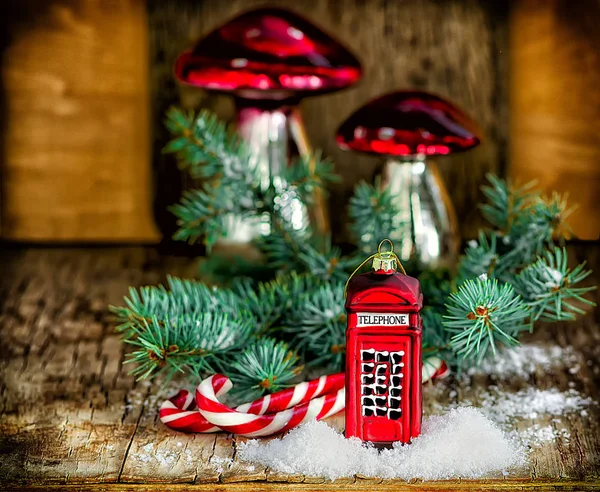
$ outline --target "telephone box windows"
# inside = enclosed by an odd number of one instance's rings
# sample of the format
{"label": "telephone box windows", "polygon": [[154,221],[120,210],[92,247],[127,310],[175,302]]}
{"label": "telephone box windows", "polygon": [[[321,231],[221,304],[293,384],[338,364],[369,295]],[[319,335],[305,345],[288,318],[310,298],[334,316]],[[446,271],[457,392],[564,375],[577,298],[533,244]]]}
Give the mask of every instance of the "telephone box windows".
{"label": "telephone box windows", "polygon": [[392,352],[384,351],[380,352],[375,349],[361,350],[361,355],[371,357],[378,361],[376,364],[368,363],[361,363],[361,403],[362,415],[366,417],[379,416],[394,420],[401,419],[401,392],[402,388],[399,377],[404,375],[400,372],[404,364],[400,362],[405,353],[404,351]]}

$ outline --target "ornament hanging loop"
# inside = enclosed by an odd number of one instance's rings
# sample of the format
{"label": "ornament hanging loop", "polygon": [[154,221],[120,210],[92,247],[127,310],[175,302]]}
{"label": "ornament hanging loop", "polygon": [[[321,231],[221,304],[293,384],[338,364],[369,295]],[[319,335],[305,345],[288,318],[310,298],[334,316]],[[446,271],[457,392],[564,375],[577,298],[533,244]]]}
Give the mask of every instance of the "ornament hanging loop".
{"label": "ornament hanging loop", "polygon": [[[394,250],[394,247],[392,241],[388,238],[386,238],[379,243],[378,248],[378,253],[379,255],[386,254],[393,254]],[[389,243],[390,247],[389,251],[383,252],[381,250],[382,246],[385,242]],[[395,254],[393,255],[397,257]]]}
{"label": "ornament hanging loop", "polygon": [[[380,267],[383,265],[389,266],[389,268],[383,268],[386,270],[399,268],[405,276],[406,272],[399,258],[394,251],[392,242],[388,237],[379,243],[377,253],[372,254],[367,258],[355,269],[346,282],[344,290],[344,298],[346,298],[348,286],[350,281],[361,268],[369,261],[373,258],[373,266],[375,270],[383,269]],[[381,252],[381,249],[386,241],[390,246],[390,250]]]}
{"label": "ornament hanging loop", "polygon": [[[399,268],[405,276],[406,272],[399,258],[394,251],[393,242],[387,238],[380,242],[377,254],[374,255],[373,260],[373,269],[377,271],[381,270],[386,271],[394,270],[395,271]],[[387,242],[391,248],[387,251],[382,251],[382,246]]]}
{"label": "ornament hanging loop", "polygon": [[[394,251],[394,246],[392,241],[388,237],[380,242],[378,249],[378,254],[373,256],[377,257],[377,255],[382,258],[382,259],[386,259],[393,258],[395,259],[396,264],[404,275],[408,275],[407,274],[402,264],[400,259]],[[381,249],[386,242],[389,243],[390,247],[389,251],[382,252]]]}

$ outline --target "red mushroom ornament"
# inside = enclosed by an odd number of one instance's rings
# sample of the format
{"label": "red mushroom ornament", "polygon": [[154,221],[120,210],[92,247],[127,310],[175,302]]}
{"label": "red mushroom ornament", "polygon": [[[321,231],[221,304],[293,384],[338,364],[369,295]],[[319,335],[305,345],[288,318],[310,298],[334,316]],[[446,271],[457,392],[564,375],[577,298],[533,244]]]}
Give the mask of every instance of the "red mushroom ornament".
{"label": "red mushroom ornament", "polygon": [[[177,59],[175,70],[178,80],[192,86],[233,94],[238,112],[238,130],[254,151],[265,185],[275,182],[293,155],[308,155],[311,151],[297,106],[302,98],[343,89],[356,82],[361,76],[361,65],[354,56],[336,41],[306,20],[289,11],[277,8],[262,8],[241,14],[209,34]],[[282,215],[289,220],[291,226],[298,230],[305,229],[310,220],[306,207],[297,197],[281,196]],[[268,225],[264,223],[248,227],[248,221],[243,225],[232,226],[229,236],[244,242],[269,231]],[[328,223],[322,201],[317,197],[317,208],[311,211],[311,217],[317,230],[326,232]]]}
{"label": "red mushroom ornament", "polygon": [[[446,155],[471,149],[480,143],[479,132],[474,122],[454,105],[435,95],[419,91],[398,91],[373,100],[356,111],[338,129],[336,139],[340,148],[387,157],[382,173],[382,185],[391,191],[400,211],[395,220],[396,225],[389,235],[400,246],[398,254],[403,261],[413,257],[424,265],[433,266],[449,263],[457,257],[459,243],[457,223],[452,203],[441,178],[436,164],[429,159],[434,156]],[[380,238],[362,238],[373,243]]]}

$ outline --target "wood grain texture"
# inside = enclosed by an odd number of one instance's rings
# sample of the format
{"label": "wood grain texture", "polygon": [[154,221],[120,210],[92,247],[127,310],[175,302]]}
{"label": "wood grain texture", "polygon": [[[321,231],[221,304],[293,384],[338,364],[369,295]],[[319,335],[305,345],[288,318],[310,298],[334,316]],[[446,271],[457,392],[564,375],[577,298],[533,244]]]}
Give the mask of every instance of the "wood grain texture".
{"label": "wood grain texture", "polygon": [[[239,461],[235,448],[241,440],[228,434],[188,435],[169,430],[158,421],[158,405],[172,390],[162,388],[162,382],[136,383],[123,367],[124,349],[114,332],[114,325],[106,305],[119,303],[129,285],[155,284],[164,280],[166,273],[190,277],[196,270],[196,262],[182,257],[160,256],[154,248],[55,249],[0,249],[0,378],[0,490],[21,486],[33,490],[166,490],[186,490],[192,483],[195,490],[217,490],[225,486],[233,490],[314,490],[333,489],[356,490],[445,490],[540,489],[591,490],[600,486],[600,407],[591,405],[586,416],[574,414],[556,418],[541,415],[532,421],[518,421],[516,426],[549,425],[566,430],[571,437],[548,442],[533,452],[530,466],[506,477],[499,475],[476,481],[456,480],[424,483],[356,477],[329,482],[317,477],[291,476]],[[424,405],[426,415],[437,405],[467,399],[475,402],[491,383],[506,391],[533,385],[540,388],[574,389],[597,399],[600,386],[600,316],[595,310],[575,323],[539,326],[533,337],[536,342],[574,346],[579,358],[575,369],[536,375],[534,380],[496,381],[482,375],[468,387],[451,380],[446,384],[425,386]],[[572,248],[572,253],[580,259],[585,257],[597,273],[600,268],[599,247]],[[343,415],[328,419],[331,426],[343,429]]]}
{"label": "wood grain texture", "polygon": [[148,43],[145,0],[82,0],[22,1],[10,0],[3,15],[11,30],[3,58],[1,74],[5,93],[1,207],[2,237],[11,239],[47,241],[154,241],[159,238],[151,215],[149,134]]}
{"label": "wood grain texture", "polygon": [[[347,221],[345,207],[354,185],[361,179],[371,179],[380,160],[339,150],[334,141],[335,130],[354,110],[376,96],[402,88],[413,88],[432,91],[450,99],[475,118],[483,128],[485,142],[474,151],[441,159],[441,167],[461,222],[463,236],[474,236],[480,219],[474,205],[480,198],[479,187],[486,171],[503,172],[507,134],[507,65],[506,48],[507,2],[478,0],[419,1],[405,0],[308,0],[301,2],[274,0],[270,4],[289,8],[304,16],[350,48],[364,64],[364,78],[357,86],[338,93],[306,99],[303,105],[306,126],[313,147],[323,149],[325,154],[332,157],[344,181],[334,189],[330,200],[332,229],[336,238],[343,238]],[[186,107],[208,106],[223,118],[231,120],[233,108],[229,98],[206,93],[192,88],[179,88],[173,79],[172,67],[177,55],[195,41],[240,12],[264,4],[264,0],[183,0],[176,2],[149,0],[152,70],[151,83],[154,105],[154,164],[159,176],[156,210],[162,229],[168,232],[173,230],[172,218],[160,211],[178,199],[183,180],[174,169],[173,160],[158,153],[168,138],[161,124],[165,110],[170,104],[181,104]]]}
{"label": "wood grain texture", "polygon": [[[218,484],[208,486],[192,484],[170,484],[167,489],[174,492],[203,491],[220,491],[249,492],[276,491],[321,492],[329,490],[360,491],[373,490],[389,492],[408,492],[417,490],[421,492],[470,491],[484,492],[489,491],[514,490],[527,491],[558,491],[562,490],[578,492],[597,491],[599,487],[595,484],[587,482],[567,482],[545,483],[523,482],[516,488],[509,484],[501,485],[462,482],[450,484],[446,482],[422,484],[421,483],[401,484],[378,483],[375,490],[372,484],[356,483],[352,484],[340,483],[335,482],[331,484],[315,483],[304,483],[291,485],[287,483],[252,483]],[[34,491],[99,492],[162,492],[166,489],[164,484],[121,484],[51,485],[42,485],[10,486],[3,490],[12,491]]]}
{"label": "wood grain texture", "polygon": [[586,0],[575,3],[565,0],[521,0],[513,3],[510,19],[510,99],[511,115],[510,176],[525,182],[535,179],[547,192],[558,191],[570,194],[570,201],[579,205],[570,218],[569,222],[575,234],[582,239],[597,239],[600,234],[600,135],[597,129],[600,124],[600,31],[598,27],[600,20],[600,4],[595,0]]}

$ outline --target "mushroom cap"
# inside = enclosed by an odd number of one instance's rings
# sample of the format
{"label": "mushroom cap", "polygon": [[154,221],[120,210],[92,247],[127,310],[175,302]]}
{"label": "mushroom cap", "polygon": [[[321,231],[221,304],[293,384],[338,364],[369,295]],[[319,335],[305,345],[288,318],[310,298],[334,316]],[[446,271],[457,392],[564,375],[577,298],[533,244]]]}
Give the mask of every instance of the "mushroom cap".
{"label": "mushroom cap", "polygon": [[397,156],[422,155],[443,155],[467,150],[477,146],[480,142],[478,127],[466,114],[447,101],[435,95],[419,91],[397,91],[371,101],[354,112],[339,128],[335,136],[339,147],[372,154]]}
{"label": "mushroom cap", "polygon": [[184,83],[208,89],[231,92],[241,97],[281,99],[292,96],[304,96],[338,90],[355,83],[361,77],[361,66],[357,59],[339,43],[306,20],[287,10],[276,8],[262,8],[241,14],[215,30],[201,40],[191,49],[183,53],[176,61],[175,72],[177,78]]}

